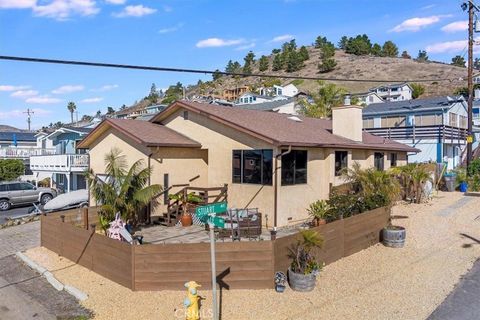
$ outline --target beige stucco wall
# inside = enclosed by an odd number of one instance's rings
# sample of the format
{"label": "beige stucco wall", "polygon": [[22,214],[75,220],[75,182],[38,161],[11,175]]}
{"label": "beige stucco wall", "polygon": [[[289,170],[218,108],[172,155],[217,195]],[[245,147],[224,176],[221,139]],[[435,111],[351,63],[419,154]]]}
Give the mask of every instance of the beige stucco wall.
{"label": "beige stucco wall", "polygon": [[[270,226],[273,224],[273,186],[264,186],[252,184],[232,184],[232,150],[237,149],[272,149],[272,146],[258,139],[245,134],[213,121],[201,115],[189,111],[188,120],[183,119],[183,110],[179,110],[164,121],[165,125],[193,139],[201,144],[203,149],[207,150],[208,154],[208,185],[203,185],[210,187],[218,187],[228,184],[228,202],[230,208],[259,208],[264,215],[263,221],[265,224],[267,218]],[[275,155],[276,150],[273,147]]]}

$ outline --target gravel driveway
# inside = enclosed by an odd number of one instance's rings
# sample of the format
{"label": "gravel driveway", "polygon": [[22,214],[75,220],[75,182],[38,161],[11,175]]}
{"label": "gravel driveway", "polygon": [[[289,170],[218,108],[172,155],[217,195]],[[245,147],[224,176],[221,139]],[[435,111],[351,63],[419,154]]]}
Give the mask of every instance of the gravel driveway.
{"label": "gravel driveway", "polygon": [[[326,266],[319,276],[315,290],[309,293],[298,293],[288,289],[282,295],[272,290],[234,290],[221,292],[221,318],[230,320],[241,319],[344,319],[367,320],[426,319],[448,295],[480,256],[480,246],[474,239],[480,239],[480,219],[476,219],[479,215],[480,197],[466,199],[461,193],[440,193],[428,204],[399,204],[393,208],[394,222],[407,228],[407,245],[401,249],[388,248],[379,244]],[[181,319],[185,291],[134,292],[69,261],[43,248],[36,248],[26,252],[32,259],[53,270],[56,277],[63,282],[77,287],[88,294],[89,298],[81,304],[94,311],[97,319]],[[211,292],[200,288],[200,295],[206,299],[202,301],[202,309],[207,316],[211,307]],[[57,269],[70,266],[61,270]]]}

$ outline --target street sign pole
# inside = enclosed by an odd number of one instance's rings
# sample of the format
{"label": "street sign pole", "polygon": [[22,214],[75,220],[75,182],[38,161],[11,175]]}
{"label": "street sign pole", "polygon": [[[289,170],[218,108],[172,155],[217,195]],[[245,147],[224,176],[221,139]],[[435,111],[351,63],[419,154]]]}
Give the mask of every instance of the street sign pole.
{"label": "street sign pole", "polygon": [[218,320],[217,298],[216,277],[216,267],[215,248],[214,227],[214,226],[213,222],[209,220],[208,224],[209,224],[210,245],[211,259],[212,281],[212,291],[213,297],[212,301],[213,307],[213,318],[214,320]]}

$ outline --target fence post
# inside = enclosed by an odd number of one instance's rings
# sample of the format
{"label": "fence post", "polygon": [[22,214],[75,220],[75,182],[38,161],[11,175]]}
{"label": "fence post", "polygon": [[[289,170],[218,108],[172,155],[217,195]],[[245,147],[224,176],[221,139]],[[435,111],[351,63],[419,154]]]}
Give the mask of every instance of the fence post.
{"label": "fence post", "polygon": [[89,224],[88,217],[88,208],[83,208],[83,221],[84,227],[87,231],[88,229]]}

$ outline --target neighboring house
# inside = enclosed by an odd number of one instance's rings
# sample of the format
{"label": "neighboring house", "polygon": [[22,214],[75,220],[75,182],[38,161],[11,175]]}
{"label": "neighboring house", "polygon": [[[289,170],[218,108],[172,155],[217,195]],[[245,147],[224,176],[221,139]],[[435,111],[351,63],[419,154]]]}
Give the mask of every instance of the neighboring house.
{"label": "neighboring house", "polygon": [[67,192],[86,188],[86,183],[84,173],[88,168],[88,155],[85,150],[77,149],[77,143],[93,129],[90,128],[63,127],[50,132],[39,132],[36,136],[37,138],[36,143],[37,147],[47,150],[55,150],[52,154],[30,156],[30,169],[33,173],[34,180],[37,182],[50,177],[51,186],[56,188],[64,192]]}
{"label": "neighboring house", "polygon": [[383,100],[388,101],[398,101],[411,100],[413,91],[411,87],[408,83],[400,83],[398,84],[392,84],[382,85],[371,89],[368,91],[377,93]]}
{"label": "neighboring house", "polygon": [[435,97],[437,98],[418,99],[405,101],[371,104],[363,109],[364,129],[373,134],[392,139],[422,150],[420,154],[409,154],[409,162],[447,162],[449,170],[460,164],[466,144],[467,124],[467,105],[464,97]]}
{"label": "neighboring house", "polygon": [[50,149],[39,147],[37,147],[35,132],[22,131],[15,128],[10,129],[6,128],[0,132],[0,159],[18,159],[22,160],[25,166],[25,173],[20,178],[20,180],[32,180],[33,177],[29,167],[29,160],[30,156],[54,153],[54,149]]}
{"label": "neighboring house", "polygon": [[295,85],[291,84],[287,84],[289,85],[283,86],[274,85],[271,87],[263,87],[259,89],[259,94],[263,96],[278,96],[293,97],[299,93],[298,89]]}
{"label": "neighboring house", "polygon": [[250,90],[248,86],[240,86],[242,87],[237,87],[233,89],[224,89],[223,94],[223,99],[227,100],[228,101],[234,101],[238,99],[241,95],[249,91]]}
{"label": "neighboring house", "polygon": [[364,105],[368,105],[374,103],[380,103],[385,101],[375,92],[367,92],[363,93],[359,93],[353,94],[350,96],[354,97],[357,97],[359,100],[360,104]]}
{"label": "neighboring house", "polygon": [[294,115],[298,115],[298,106],[296,102],[296,99],[292,98],[288,98],[283,100],[269,101],[261,103],[245,104],[237,105],[234,107],[250,110],[268,111],[281,113]]}
{"label": "neighboring house", "polygon": [[[168,189],[177,185],[188,184],[193,187],[209,187],[214,188],[228,185],[228,207],[233,208],[258,208],[263,215],[263,224],[270,226],[284,226],[302,221],[308,218],[306,210],[309,204],[319,199],[328,199],[332,185],[345,183],[340,174],[343,168],[351,168],[355,161],[365,168],[374,166],[381,170],[406,163],[407,153],[417,152],[415,148],[373,135],[362,131],[362,111],[360,106],[339,107],[333,110],[333,121],[232,107],[177,101],[158,114],[147,123],[131,120],[107,119],[91,132],[77,147],[89,149],[91,169],[101,176],[105,171],[104,156],[115,146],[125,154],[128,166],[139,160],[152,169],[150,183],[160,184],[171,193],[179,192],[178,188]],[[154,211],[157,216],[165,212],[165,203],[160,203]]]}
{"label": "neighboring house", "polygon": [[238,98],[234,104],[234,105],[255,104],[263,103],[273,101],[286,100],[290,98],[286,96],[270,96],[260,95],[253,93],[249,92],[242,95]]}

